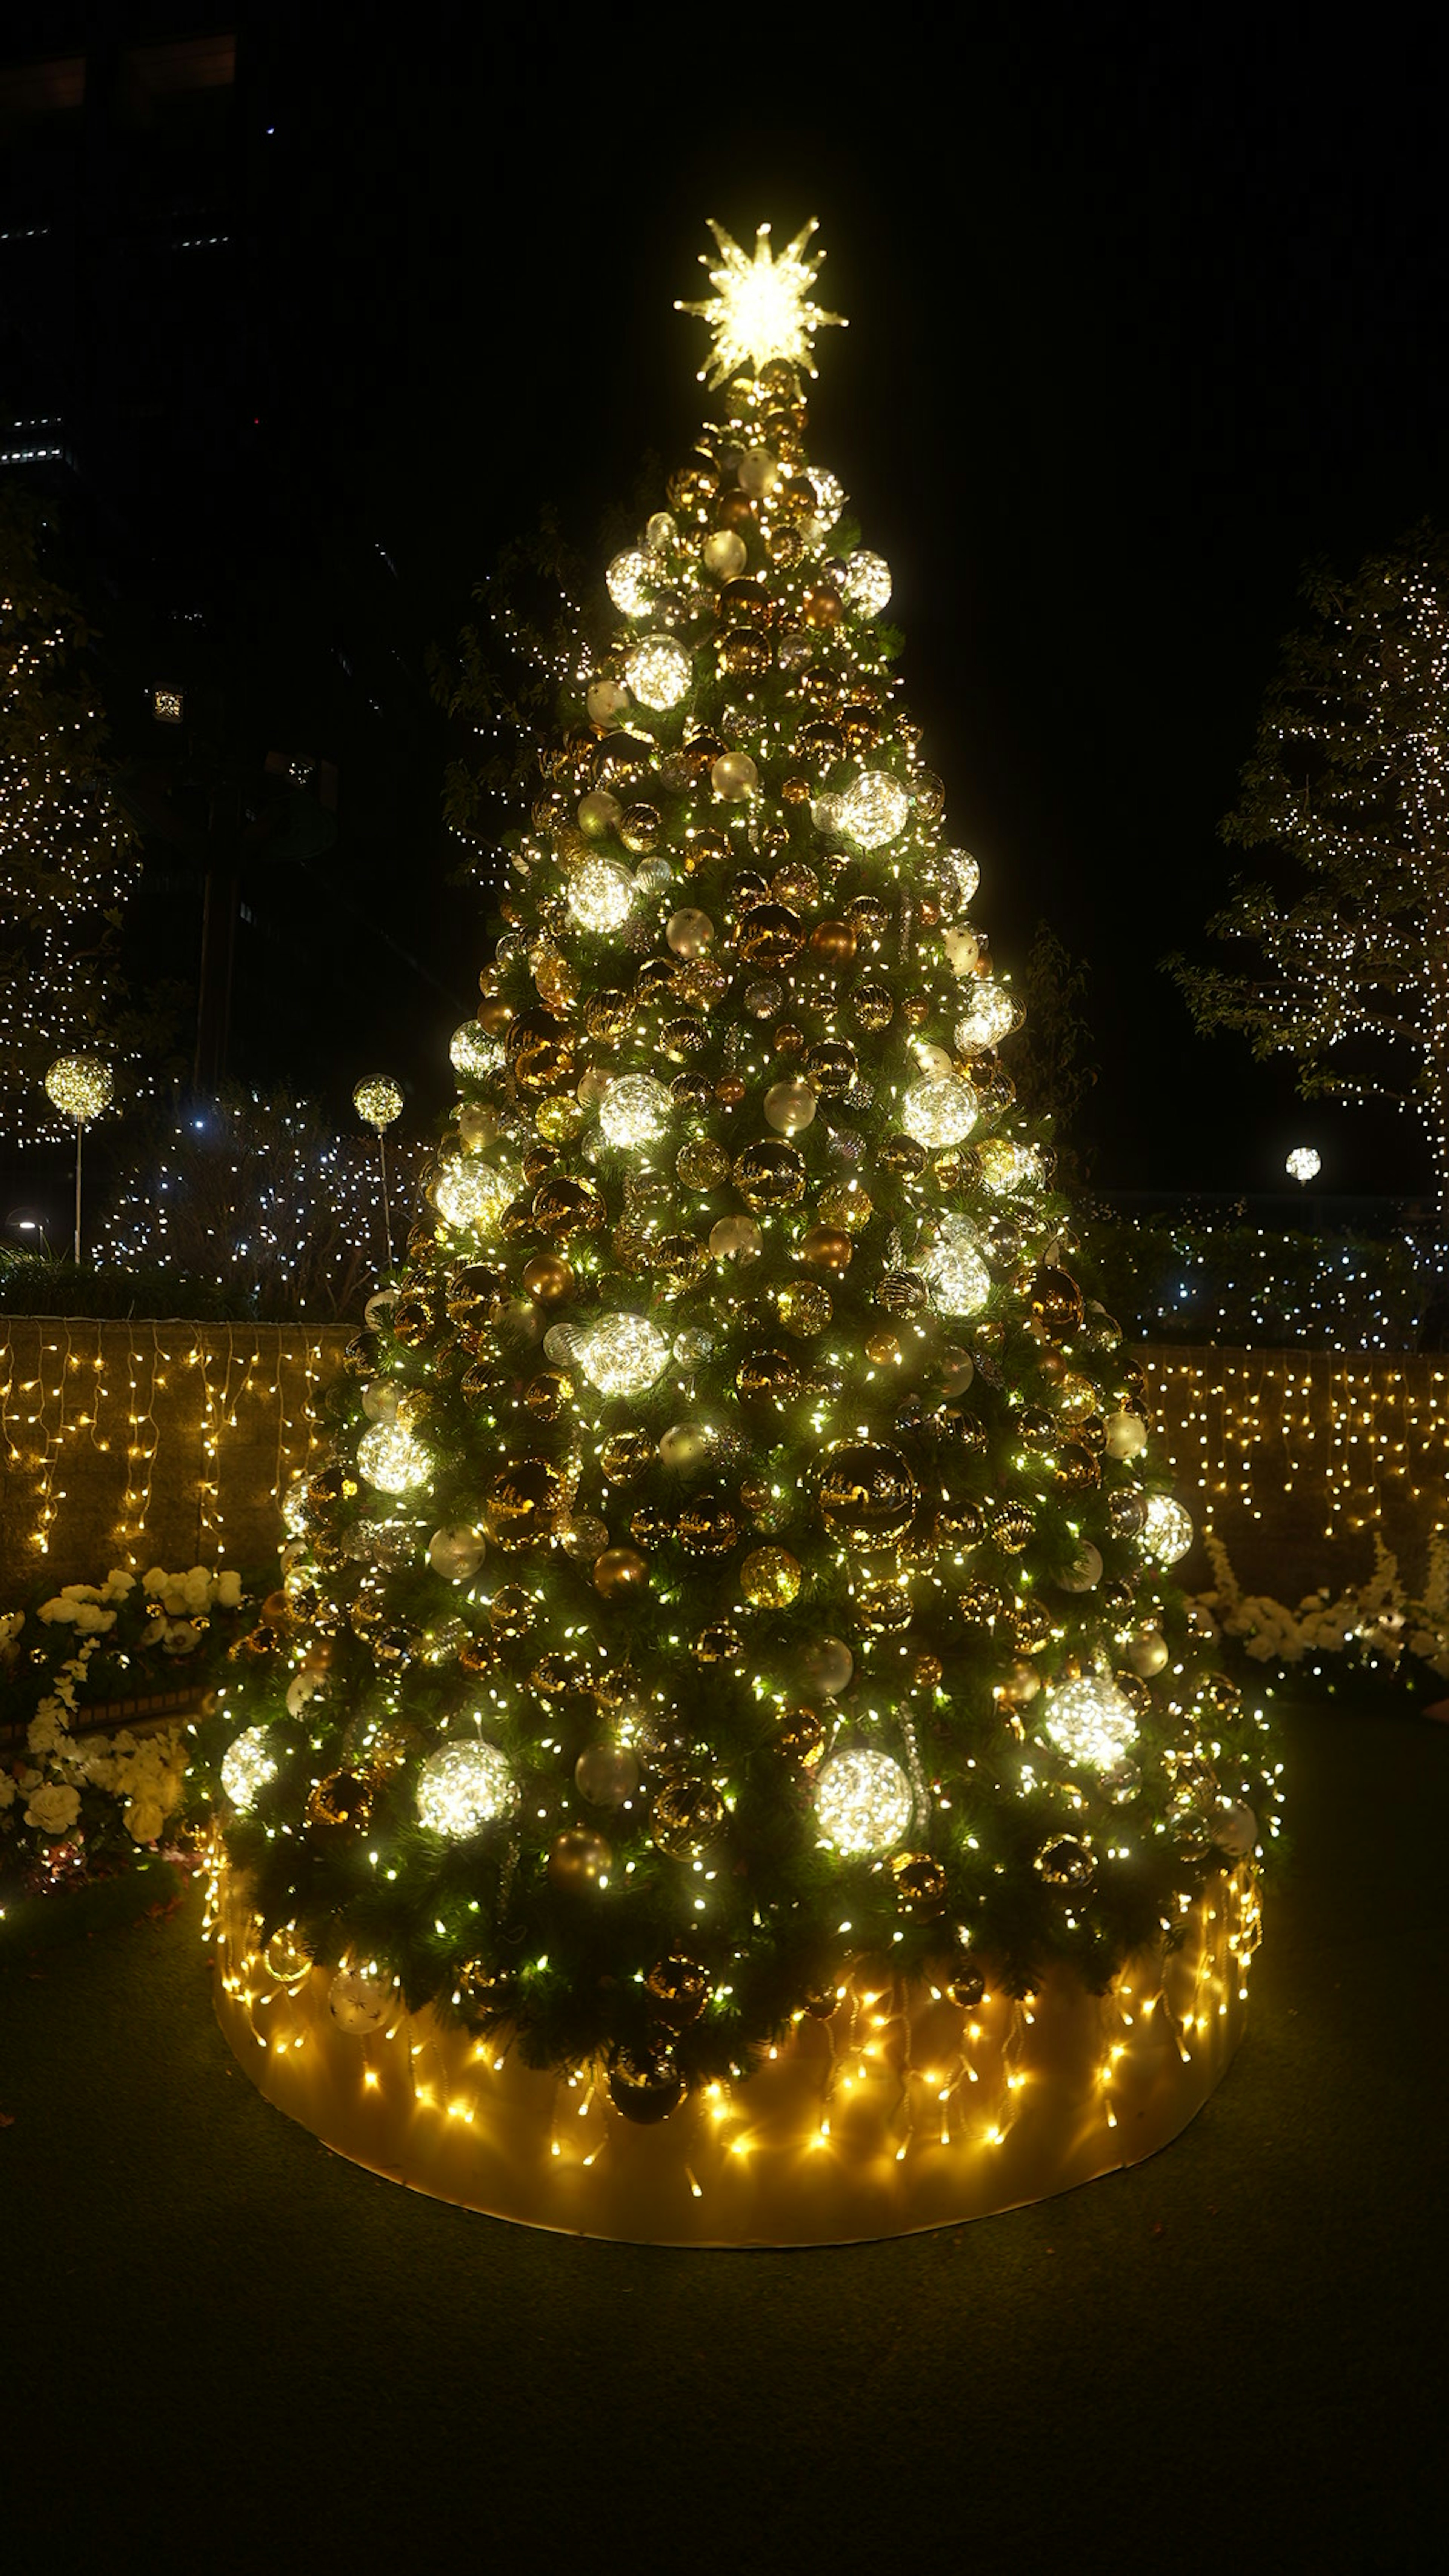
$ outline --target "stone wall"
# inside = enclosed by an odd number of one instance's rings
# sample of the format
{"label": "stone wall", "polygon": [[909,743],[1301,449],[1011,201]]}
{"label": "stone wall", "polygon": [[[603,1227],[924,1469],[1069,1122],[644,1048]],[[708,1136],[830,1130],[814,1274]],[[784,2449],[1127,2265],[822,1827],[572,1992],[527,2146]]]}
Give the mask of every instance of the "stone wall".
{"label": "stone wall", "polygon": [[[223,1563],[269,1577],[281,1535],[276,1499],[309,1452],[309,1401],[339,1366],[350,1328],[0,1318],[0,1608],[25,1597],[37,1584],[99,1579],[110,1565]],[[1145,1351],[1155,1426],[1148,1461],[1168,1473],[1200,1524],[1216,1527],[1245,1586],[1294,1602],[1314,1585],[1357,1581],[1371,1570],[1376,1529],[1400,1556],[1407,1581],[1419,1581],[1428,1535],[1445,1520],[1449,1449],[1449,1362],[1434,1356],[1348,1360],[1331,1354],[1162,1347]],[[1191,1589],[1206,1587],[1212,1572],[1200,1542],[1178,1571]]]}

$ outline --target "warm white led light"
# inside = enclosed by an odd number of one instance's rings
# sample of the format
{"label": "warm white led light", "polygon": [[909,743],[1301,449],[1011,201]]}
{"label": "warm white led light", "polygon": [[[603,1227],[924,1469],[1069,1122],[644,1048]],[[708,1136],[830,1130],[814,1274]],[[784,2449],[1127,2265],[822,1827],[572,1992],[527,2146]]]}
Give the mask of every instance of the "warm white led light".
{"label": "warm white led light", "polygon": [[966,1082],[949,1076],[943,1079],[921,1081],[907,1092],[901,1106],[901,1122],[907,1134],[929,1150],[944,1149],[963,1142],[971,1133],[978,1117],[974,1095]]}
{"label": "warm white led light", "polygon": [[455,1030],[449,1044],[450,1060],[457,1071],[475,1076],[483,1076],[495,1070],[503,1061],[503,1048],[500,1040],[487,1034],[475,1020],[468,1020]]}
{"label": "warm white led light", "polygon": [[632,617],[647,614],[652,603],[653,584],[659,579],[660,568],[656,558],[639,549],[628,549],[615,556],[608,565],[605,578],[611,601],[623,613]]}
{"label": "warm white led light", "polygon": [[357,1466],[367,1481],[385,1493],[399,1495],[424,1483],[432,1468],[431,1452],[406,1428],[394,1422],[377,1424],[362,1435],[357,1448]]}
{"label": "warm white led light", "polygon": [[1045,1733],[1071,1761],[1089,1763],[1105,1771],[1118,1761],[1139,1733],[1131,1704],[1106,1675],[1090,1673],[1051,1691],[1046,1702]]}
{"label": "warm white led light", "polygon": [[977,1247],[977,1238],[969,1219],[950,1215],[940,1220],[937,1241],[915,1257],[914,1266],[931,1287],[933,1304],[943,1313],[966,1316],[979,1312],[991,1292],[991,1275]]}
{"label": "warm white led light", "polygon": [[988,977],[973,977],[966,987],[966,1009],[956,1025],[956,1044],[965,1053],[977,1053],[995,1046],[1018,1025],[1022,1016],[1018,1004],[1003,987]]}
{"label": "warm white led light", "polygon": [[522,1180],[519,1171],[494,1167],[474,1158],[450,1160],[437,1182],[434,1193],[437,1210],[449,1225],[483,1236],[492,1233],[504,1211],[521,1192]]}
{"label": "warm white led light", "polygon": [[719,265],[700,255],[716,293],[711,299],[694,303],[678,301],[676,309],[705,320],[712,331],[714,344],[709,362],[699,375],[714,388],[748,363],[757,374],[768,362],[782,359],[813,373],[811,342],[814,332],[826,324],[843,324],[844,318],[817,305],[810,296],[823,254],[809,259],[803,254],[817,226],[813,220],[797,234],[777,260],[772,253],[769,224],[758,226],[753,262],[717,221],[708,221],[721,255]]}
{"label": "warm white led light", "polygon": [[630,652],[625,663],[625,677],[638,703],[653,711],[666,711],[677,705],[688,693],[692,672],[691,658],[686,649],[669,634],[644,636]]}
{"label": "warm white led light", "polygon": [[639,1394],[655,1384],[670,1360],[671,1346],[668,1337],[646,1317],[627,1313],[604,1316],[574,1339],[572,1347],[575,1360],[598,1392],[610,1396]]}
{"label": "warm white led light", "polygon": [[904,828],[910,813],[910,796],[900,782],[888,771],[864,771],[835,803],[835,818],[839,828],[862,848],[870,851],[894,840]]}
{"label": "warm white led light", "polygon": [[278,1765],[275,1743],[269,1729],[263,1726],[252,1726],[240,1731],[221,1760],[220,1771],[221,1786],[237,1812],[249,1811],[259,1790],[277,1777]]}
{"label": "warm white led light", "polygon": [[1145,1497],[1145,1518],[1138,1542],[1143,1551],[1165,1565],[1175,1563],[1189,1551],[1194,1537],[1194,1526],[1191,1515],[1185,1505],[1173,1495],[1157,1491]]}
{"label": "warm white led light", "polygon": [[1286,1171],[1303,1185],[1316,1177],[1321,1169],[1321,1157],[1317,1150],[1311,1147],[1295,1147],[1286,1157]]}
{"label": "warm white led light", "polygon": [[44,1087],[53,1104],[65,1115],[83,1123],[95,1118],[109,1105],[113,1090],[113,1076],[109,1066],[94,1056],[79,1054],[59,1058],[52,1062],[44,1076]]}
{"label": "warm white led light", "polygon": [[621,861],[599,853],[582,860],[569,877],[567,898],[570,912],[581,927],[597,934],[607,934],[623,927],[632,911],[637,893],[632,873]]}
{"label": "warm white led light", "polygon": [[847,605],[869,618],[881,614],[891,598],[892,582],[889,566],[883,557],[862,548],[849,557],[842,586],[842,594]]}
{"label": "warm white led light", "polygon": [[881,1854],[898,1845],[910,1827],[915,1804],[907,1773],[889,1755],[868,1748],[838,1753],[823,1764],[817,1778],[815,1799],[817,1819],[823,1836],[840,1851],[855,1854]]}
{"label": "warm white led light", "polygon": [[354,1089],[353,1104],[359,1116],[380,1131],[395,1122],[404,1105],[403,1093],[396,1082],[386,1076],[373,1076],[360,1081]]}
{"label": "warm white led light", "polygon": [[467,1838],[486,1824],[508,1813],[516,1801],[517,1789],[506,1757],[495,1747],[477,1738],[448,1743],[426,1758],[420,1768],[417,1786],[418,1817],[425,1827],[455,1841]]}
{"label": "warm white led light", "polygon": [[600,1128],[609,1145],[633,1149],[651,1142],[664,1133],[674,1105],[668,1087],[650,1075],[626,1075],[612,1079],[599,1105]]}

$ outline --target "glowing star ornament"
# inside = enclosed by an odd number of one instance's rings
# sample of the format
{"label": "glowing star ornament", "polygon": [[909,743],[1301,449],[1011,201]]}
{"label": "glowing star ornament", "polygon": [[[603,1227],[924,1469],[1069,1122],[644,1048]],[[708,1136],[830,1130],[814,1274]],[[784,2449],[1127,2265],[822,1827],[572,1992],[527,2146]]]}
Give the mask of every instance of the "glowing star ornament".
{"label": "glowing star ornament", "polygon": [[422,1826],[451,1840],[464,1840],[511,1811],[518,1793],[507,1758],[496,1747],[475,1738],[446,1744],[422,1762],[417,1781],[417,1811]]}
{"label": "glowing star ornament", "polygon": [[1073,1762],[1087,1763],[1105,1772],[1118,1763],[1139,1732],[1130,1702],[1106,1675],[1090,1673],[1051,1691],[1046,1702],[1045,1735]]}
{"label": "glowing star ornament", "polygon": [[657,713],[676,707],[689,691],[692,669],[691,656],[671,635],[645,635],[630,652],[625,663],[625,678],[639,705]]}
{"label": "glowing star ornament", "polygon": [[846,318],[818,306],[810,296],[824,253],[806,258],[806,248],[818,226],[812,218],[777,260],[772,253],[769,224],[758,225],[753,262],[717,221],[707,219],[721,256],[719,265],[712,265],[708,253],[699,256],[716,291],[713,298],[695,303],[677,301],[675,308],[708,323],[714,343],[708,363],[698,374],[713,390],[746,365],[757,374],[771,361],[783,360],[815,375],[811,344],[814,333],[826,324],[844,327]]}
{"label": "glowing star ornament", "polygon": [[522,1189],[521,1174],[471,1160],[450,1162],[437,1182],[434,1194],[438,1211],[449,1225],[482,1236],[491,1235],[503,1213]]}
{"label": "glowing star ornament", "polygon": [[378,1490],[395,1496],[410,1491],[424,1483],[432,1469],[432,1454],[410,1431],[396,1423],[379,1423],[362,1435],[357,1448],[357,1465],[361,1474]]}
{"label": "glowing star ornament", "polygon": [[1174,1495],[1158,1492],[1145,1497],[1145,1518],[1138,1542],[1143,1551],[1165,1566],[1175,1563],[1189,1551],[1194,1537],[1194,1525],[1189,1511]]}
{"label": "glowing star ornament", "polygon": [[672,1357],[669,1338],[647,1318],[636,1314],[614,1314],[602,1318],[585,1332],[575,1335],[572,1346],[574,1359],[592,1385],[606,1397],[642,1394],[656,1383]]}
{"label": "glowing star ornament", "polygon": [[823,1838],[840,1851],[849,1854],[880,1855],[899,1845],[911,1827],[915,1802],[910,1782],[902,1767],[888,1755],[871,1749],[853,1749],[836,1754],[823,1764],[817,1776],[815,1796],[817,1822]]}
{"label": "glowing star ornament", "polygon": [[1299,1146],[1290,1151],[1286,1159],[1286,1169],[1289,1175],[1303,1185],[1317,1177],[1321,1169],[1321,1158],[1316,1148]]}
{"label": "glowing star ornament", "polygon": [[668,1087],[651,1075],[624,1075],[611,1081],[599,1105],[599,1124],[605,1140],[613,1147],[632,1149],[650,1143],[665,1133],[674,1104]]}
{"label": "glowing star ornament", "polygon": [[220,1764],[220,1779],[223,1790],[237,1812],[246,1812],[251,1808],[260,1789],[277,1777],[278,1765],[275,1742],[268,1728],[253,1725],[241,1731],[232,1742]]}

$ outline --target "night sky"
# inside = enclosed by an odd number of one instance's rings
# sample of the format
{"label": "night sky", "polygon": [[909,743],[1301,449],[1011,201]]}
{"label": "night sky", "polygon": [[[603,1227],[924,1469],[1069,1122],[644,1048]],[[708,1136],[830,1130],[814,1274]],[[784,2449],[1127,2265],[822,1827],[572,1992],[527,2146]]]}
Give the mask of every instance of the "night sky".
{"label": "night sky", "polygon": [[[222,504],[156,541],[223,622],[229,600],[273,628],[257,683],[269,721],[334,725],[344,780],[331,941],[316,951],[306,1017],[344,1095],[356,1073],[386,1061],[436,1101],[453,1005],[473,991],[487,908],[440,885],[449,860],[435,817],[443,742],[417,677],[425,643],[456,631],[472,584],[548,502],[585,548],[653,449],[666,470],[687,453],[700,412],[704,330],[671,309],[699,291],[707,214],[748,243],[761,216],[781,239],[816,214],[827,255],[820,293],[851,325],[822,335],[808,444],[844,480],[865,539],[891,562],[906,691],[948,787],[947,825],[982,861],[981,922],[1009,967],[1043,917],[1091,967],[1090,1009],[1103,1075],[1088,1115],[1100,1185],[1274,1191],[1289,1143],[1319,1142],[1328,1186],[1353,1194],[1417,1188],[1428,1170],[1405,1122],[1296,1105],[1289,1077],[1253,1068],[1241,1041],[1198,1042],[1157,960],[1179,944],[1206,954],[1202,926],[1237,863],[1216,840],[1308,558],[1347,569],[1445,502],[1444,44],[1422,13],[1378,11],[1351,31],[1127,11],[1019,12],[1003,30],[923,10],[888,11],[857,35],[821,12],[699,21],[628,11],[553,20],[538,40],[500,33],[496,13],[422,7],[390,20],[322,11],[239,13],[262,70],[247,98],[256,243],[241,393],[258,422],[217,473]],[[403,735],[335,710],[335,638],[348,619],[385,637]],[[296,894],[305,937],[327,917],[318,883]],[[403,964],[362,918],[380,919],[425,972]]]}

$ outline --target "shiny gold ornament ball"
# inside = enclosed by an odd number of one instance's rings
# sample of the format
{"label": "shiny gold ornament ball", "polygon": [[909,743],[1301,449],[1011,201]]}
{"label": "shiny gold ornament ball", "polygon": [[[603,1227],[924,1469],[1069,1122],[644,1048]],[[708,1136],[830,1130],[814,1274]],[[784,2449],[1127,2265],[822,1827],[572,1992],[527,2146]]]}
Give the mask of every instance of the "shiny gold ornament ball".
{"label": "shiny gold ornament ball", "polygon": [[775,1303],[781,1327],[795,1337],[803,1339],[815,1338],[830,1323],[833,1313],[833,1302],[828,1289],[812,1281],[788,1280],[777,1291]]}
{"label": "shiny gold ornament ball", "polygon": [[799,1597],[802,1581],[802,1569],[797,1559],[782,1547],[768,1546],[753,1550],[742,1561],[739,1578],[741,1591],[745,1600],[755,1607],[777,1609],[787,1607]]}
{"label": "shiny gold ornament ball", "polygon": [[702,1191],[715,1190],[728,1178],[731,1160],[723,1147],[710,1138],[696,1138],[681,1146],[676,1157],[675,1168],[677,1176],[686,1187]]}
{"label": "shiny gold ornament ball", "polygon": [[608,2079],[610,2098],[622,2117],[636,2125],[654,2125],[667,2118],[685,2096],[685,2085],[668,2051],[655,2051],[633,2047],[619,2047],[610,2059]]}
{"label": "shiny gold ornament ball", "polygon": [[576,1286],[575,1275],[568,1262],[558,1254],[537,1255],[525,1265],[522,1275],[522,1284],[528,1296],[540,1305],[553,1306],[568,1298]]}
{"label": "shiny gold ornament ball", "polygon": [[858,1024],[869,1033],[878,1033],[887,1027],[894,1015],[895,1001],[889,987],[877,981],[866,981],[856,987],[850,998],[850,1008]]}
{"label": "shiny gold ornament ball", "polygon": [[557,1422],[561,1417],[573,1395],[573,1381],[563,1369],[550,1368],[536,1374],[524,1387],[524,1402],[537,1420],[550,1424]]}
{"label": "shiny gold ornament ball", "polygon": [[635,1545],[646,1552],[657,1549],[672,1536],[673,1525],[667,1512],[657,1505],[647,1505],[632,1513],[629,1525],[629,1534]]}
{"label": "shiny gold ornament ball", "polygon": [[480,1635],[470,1637],[459,1647],[458,1660],[461,1669],[471,1674],[479,1674],[493,1670],[498,1661],[497,1649],[491,1638]]}
{"label": "shiny gold ornament ball", "polygon": [[549,1535],[563,1500],[563,1484],[556,1470],[544,1459],[529,1458],[502,1470],[488,1489],[483,1516],[486,1533],[505,1550],[535,1544]]}
{"label": "shiny gold ornament ball", "polygon": [[867,1226],[874,1212],[873,1202],[866,1191],[857,1184],[839,1182],[830,1184],[821,1191],[817,1204],[819,1216],[822,1222],[843,1227],[852,1236],[859,1235]]}
{"label": "shiny gold ornament ball", "polygon": [[499,1589],[488,1604],[488,1614],[490,1625],[497,1636],[515,1641],[527,1634],[533,1626],[537,1611],[537,1604],[532,1596],[520,1586],[510,1585]]}
{"label": "shiny gold ornament ball", "polygon": [[646,1977],[645,1987],[658,2018],[669,2029],[682,2030],[699,2017],[708,2001],[711,1990],[709,1975],[702,1966],[679,1953],[672,1953],[657,1961]]}
{"label": "shiny gold ornament ball", "polygon": [[796,806],[808,804],[812,796],[811,784],[808,779],[798,776],[789,776],[781,783],[780,794],[784,804]]}
{"label": "shiny gold ornament ball", "polygon": [[839,623],[842,613],[842,602],[838,593],[827,584],[822,584],[806,594],[801,608],[806,624],[818,630],[827,630]]}
{"label": "shiny gold ornament ball", "polygon": [[727,1623],[713,1623],[700,1631],[694,1641],[693,1652],[697,1661],[706,1666],[739,1661],[744,1655],[744,1643],[738,1631]]}
{"label": "shiny gold ornament ball", "polygon": [[617,1432],[604,1442],[600,1454],[600,1462],[605,1479],[612,1485],[627,1485],[643,1473],[655,1456],[655,1445],[647,1433],[639,1430]]}
{"label": "shiny gold ornament ball", "polygon": [[797,1764],[803,1769],[813,1769],[822,1757],[826,1741],[826,1728],[820,1716],[812,1709],[801,1706],[790,1711],[775,1735],[773,1748],[782,1758]]}
{"label": "shiny gold ornament ball", "polygon": [[902,1345],[896,1333],[883,1330],[874,1330],[866,1336],[864,1347],[867,1358],[877,1366],[897,1365],[903,1357]]}
{"label": "shiny gold ornament ball", "polygon": [[863,1586],[855,1597],[855,1613],[860,1626],[870,1634],[890,1634],[899,1632],[910,1624],[913,1614],[913,1605],[909,1592],[902,1583],[880,1581]]}
{"label": "shiny gold ornament ball", "polygon": [[809,944],[811,952],[822,963],[834,966],[844,965],[852,959],[856,951],[857,939],[854,927],[847,921],[831,919],[817,924],[811,933]]}
{"label": "shiny gold ornament ball", "polygon": [[913,1916],[929,1916],[940,1912],[945,1904],[947,1892],[946,1874],[940,1863],[931,1855],[907,1852],[894,1854],[889,1863],[898,1902],[904,1911]]}
{"label": "shiny gold ornament ball", "polygon": [[912,1668],[912,1682],[915,1687],[925,1690],[933,1690],[939,1687],[943,1677],[943,1666],[940,1658],[931,1653],[920,1653],[915,1659]]}
{"label": "shiny gold ornament ball", "polygon": [[306,1822],[314,1827],[337,1832],[364,1831],[370,1820],[376,1783],[371,1778],[353,1771],[337,1770],[326,1776],[313,1787],[306,1804]]}
{"label": "shiny gold ornament ball", "polygon": [[1045,1331],[1058,1338],[1075,1330],[1083,1322],[1084,1308],[1082,1293],[1076,1282],[1065,1271],[1044,1266],[1033,1277],[1030,1293],[1031,1313]]}
{"label": "shiny gold ornament ball", "polygon": [[849,1267],[853,1257],[854,1245],[850,1234],[841,1227],[824,1224],[819,1224],[808,1229],[795,1247],[797,1257],[811,1266],[833,1275],[842,1275]]}
{"label": "shiny gold ornament ball", "polygon": [[726,1820],[725,1804],[709,1781],[681,1779],[667,1782],[659,1789],[651,1813],[651,1834],[657,1848],[669,1858],[688,1860],[700,1859],[719,1839]]}
{"label": "shiny gold ornament ball", "polygon": [[782,1139],[763,1139],[745,1148],[732,1165],[735,1183],[751,1210],[796,1204],[804,1195],[807,1171],[799,1150]]}
{"label": "shiny gold ornament ball", "polygon": [[776,903],[789,907],[812,909],[819,899],[820,882],[816,871],[806,862],[792,858],[774,872],[771,882],[770,891]]}
{"label": "shiny gold ornament ball", "polygon": [[724,1107],[733,1108],[739,1106],[746,1096],[746,1085],[740,1077],[727,1075],[720,1078],[714,1088],[714,1096]]}
{"label": "shiny gold ornament ball", "polygon": [[559,1239],[598,1230],[606,1222],[607,1210],[602,1191],[593,1179],[576,1179],[555,1173],[545,1178],[533,1196],[531,1207],[533,1221],[542,1231]]}
{"label": "shiny gold ornament ball", "polygon": [[892,1313],[904,1316],[922,1312],[928,1303],[929,1293],[927,1282],[921,1274],[909,1269],[887,1270],[877,1283],[874,1293],[875,1301]]}
{"label": "shiny gold ornament ball", "polygon": [[612,1600],[627,1598],[647,1587],[649,1571],[645,1557],[634,1549],[618,1547],[605,1550],[591,1568],[593,1583],[601,1598]]}
{"label": "shiny gold ornament ball", "polygon": [[800,916],[792,909],[775,901],[753,905],[741,921],[737,935],[738,952],[743,961],[758,969],[787,966],[798,957],[805,945],[805,930]]}
{"label": "shiny gold ornament ball", "polygon": [[873,1442],[843,1442],[829,1453],[818,1476],[817,1491],[821,1516],[829,1533],[844,1544],[865,1551],[890,1545],[912,1522],[919,1497],[916,1482],[905,1456],[893,1447]]}
{"label": "shiny gold ornament ball", "polygon": [[1030,1543],[1034,1525],[1030,1511],[1021,1505],[1012,1504],[1004,1507],[994,1516],[991,1526],[991,1535],[996,1545],[1006,1553],[1019,1555]]}
{"label": "shiny gold ornament ball", "polygon": [[740,1539],[741,1531],[738,1518],[725,1499],[716,1495],[698,1495],[682,1507],[674,1523],[674,1533],[687,1555],[707,1557],[726,1555]]}
{"label": "shiny gold ornament ball", "polygon": [[884,1139],[877,1151],[877,1159],[882,1169],[893,1177],[916,1177],[924,1170],[927,1159],[925,1149],[912,1138],[903,1134],[894,1134]]}
{"label": "shiny gold ornament ball", "polygon": [[569,1828],[557,1834],[550,1845],[546,1872],[552,1885],[572,1893],[584,1893],[596,1887],[609,1873],[613,1857],[610,1845],[601,1835],[589,1829]]}

